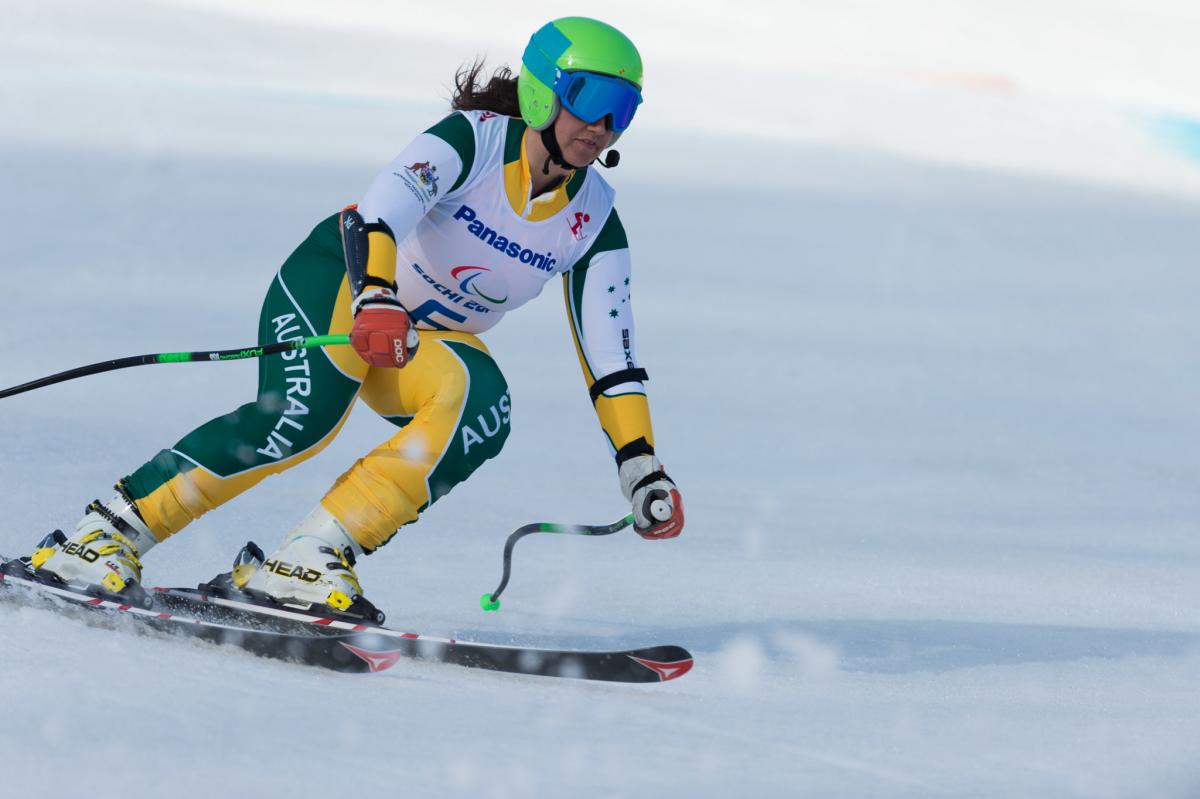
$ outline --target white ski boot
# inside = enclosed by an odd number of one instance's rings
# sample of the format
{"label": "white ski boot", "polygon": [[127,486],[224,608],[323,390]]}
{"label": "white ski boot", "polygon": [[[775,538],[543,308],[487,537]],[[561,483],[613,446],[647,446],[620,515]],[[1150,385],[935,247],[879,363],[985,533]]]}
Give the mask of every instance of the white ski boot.
{"label": "white ski boot", "polygon": [[117,495],[105,505],[95,500],[87,507],[74,535],[69,538],[57,529],[42,541],[28,561],[34,571],[52,575],[66,584],[90,590],[97,590],[125,598],[131,598],[142,605],[145,595],[141,587],[141,557],[158,542],[138,513],[135,505],[123,495]]}
{"label": "white ski boot", "polygon": [[239,557],[231,577],[234,585],[250,594],[261,593],[278,603],[296,604],[366,617],[373,620],[378,611],[363,598],[361,585],[354,569],[357,555],[363,554],[363,549],[323,506],[318,505],[247,578],[249,544]]}

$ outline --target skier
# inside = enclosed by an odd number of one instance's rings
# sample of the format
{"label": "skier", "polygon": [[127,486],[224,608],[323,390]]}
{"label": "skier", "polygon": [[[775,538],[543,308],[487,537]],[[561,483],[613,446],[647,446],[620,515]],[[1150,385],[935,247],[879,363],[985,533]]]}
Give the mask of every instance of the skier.
{"label": "skier", "polygon": [[[356,557],[371,553],[501,450],[510,430],[511,402],[505,378],[478,336],[509,312],[537,296],[553,275],[562,275],[569,324],[589,392],[616,461],[621,490],[632,505],[636,531],[648,540],[677,537],[685,524],[680,493],[656,456],[643,371],[635,359],[628,244],[608,184],[589,166],[626,131],[641,101],[642,63],[634,44],[618,30],[597,20],[571,16],[546,24],[530,38],[517,79],[504,67],[481,86],[479,62],[458,73],[451,114],[417,137],[377,176],[359,202],[320,222],[282,266],[267,292],[260,319],[260,342],[349,332],[352,346],[299,351],[261,360],[256,400],[206,423],[117,483],[113,499],[92,502],[70,538],[56,531],[31,556],[35,569],[119,596],[139,589],[142,556],[194,520],[264,480],[313,456],[333,440],[359,397],[400,431],[351,466],[264,562],[246,562],[231,575],[238,589],[352,613],[366,599],[354,568]],[[614,167],[619,156],[611,151],[601,163]]]}

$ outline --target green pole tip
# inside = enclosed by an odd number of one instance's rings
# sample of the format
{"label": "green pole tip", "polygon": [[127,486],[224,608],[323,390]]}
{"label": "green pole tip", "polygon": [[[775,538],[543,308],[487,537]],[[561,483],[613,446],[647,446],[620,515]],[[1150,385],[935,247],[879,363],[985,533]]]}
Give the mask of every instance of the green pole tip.
{"label": "green pole tip", "polygon": [[492,595],[490,592],[483,594],[480,598],[480,605],[483,611],[495,611],[499,609],[500,605],[500,601],[497,599],[492,599]]}

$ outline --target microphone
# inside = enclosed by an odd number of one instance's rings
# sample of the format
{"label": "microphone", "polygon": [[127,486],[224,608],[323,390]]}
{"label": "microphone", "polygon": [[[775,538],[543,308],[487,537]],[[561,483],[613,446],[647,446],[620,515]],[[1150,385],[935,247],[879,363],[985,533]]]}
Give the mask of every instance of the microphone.
{"label": "microphone", "polygon": [[615,150],[610,150],[601,158],[597,159],[597,163],[606,168],[614,168],[619,164],[620,158],[619,152]]}

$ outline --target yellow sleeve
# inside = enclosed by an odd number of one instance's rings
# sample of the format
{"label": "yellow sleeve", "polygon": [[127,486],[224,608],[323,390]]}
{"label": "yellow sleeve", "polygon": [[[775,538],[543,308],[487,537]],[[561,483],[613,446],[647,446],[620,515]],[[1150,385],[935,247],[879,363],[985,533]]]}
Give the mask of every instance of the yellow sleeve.
{"label": "yellow sleeve", "polygon": [[390,230],[386,227],[369,229],[367,233],[368,251],[366,266],[366,274],[389,284],[394,283],[397,269],[397,244]]}
{"label": "yellow sleeve", "polygon": [[602,428],[612,444],[614,449],[618,451],[628,444],[643,437],[650,446],[655,446],[648,400],[644,394],[630,394],[616,397],[601,396],[596,400],[595,409]]}

